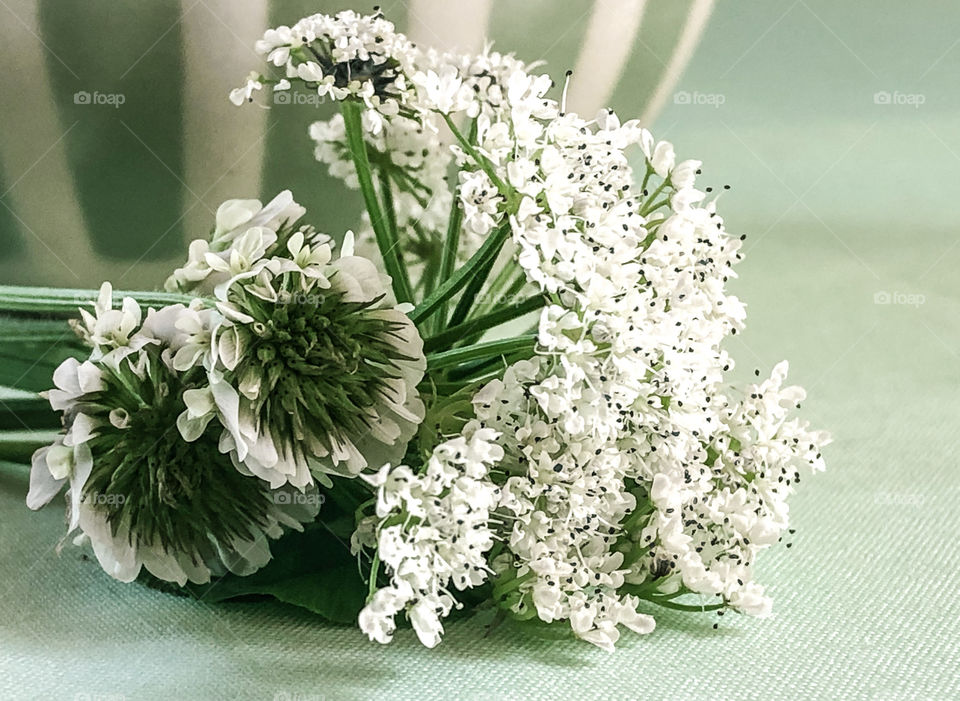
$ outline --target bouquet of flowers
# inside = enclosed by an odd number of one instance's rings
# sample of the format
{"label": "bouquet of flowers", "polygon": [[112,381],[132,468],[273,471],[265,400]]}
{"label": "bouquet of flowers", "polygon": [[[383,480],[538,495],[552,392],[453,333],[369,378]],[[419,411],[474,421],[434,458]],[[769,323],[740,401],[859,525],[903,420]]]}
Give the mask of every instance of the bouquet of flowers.
{"label": "bouquet of flowers", "polygon": [[[501,618],[566,625],[576,637],[611,650],[623,628],[649,634],[656,608],[768,615],[772,603],[752,574],[758,554],[781,540],[789,528],[787,499],[804,475],[823,469],[821,449],[829,437],[791,416],[805,392],[786,383],[786,362],[757,384],[734,386],[725,377],[734,365],[722,342],[744,326],[745,306],[726,291],[744,239],[727,233],[710,188],[697,189],[700,161],[676,159],[673,146],[607,110],[589,119],[567,112],[550,78],[510,55],[443,53],[415,46],[381,16],[342,12],[268,30],[256,46],[271,71],[251,74],[229,97],[238,105],[257,100],[258,91],[307,90],[339,104],[338,115],[310,126],[317,160],[362,195],[366,210],[357,232],[331,238],[285,190],[268,203],[236,199],[219,206],[212,234],[191,244],[186,262],[169,276],[164,293],[114,294],[108,282],[72,323],[85,348],[57,367],[47,398],[63,418],[60,436],[34,454],[27,505],[39,509],[66,487],[68,534],[92,547],[101,566],[112,577],[228,596],[266,593],[340,620],[356,620],[369,638],[386,644],[404,619],[429,648],[441,642],[444,618],[456,610],[494,609]],[[51,301],[18,289],[0,295],[6,310],[50,309]]]}

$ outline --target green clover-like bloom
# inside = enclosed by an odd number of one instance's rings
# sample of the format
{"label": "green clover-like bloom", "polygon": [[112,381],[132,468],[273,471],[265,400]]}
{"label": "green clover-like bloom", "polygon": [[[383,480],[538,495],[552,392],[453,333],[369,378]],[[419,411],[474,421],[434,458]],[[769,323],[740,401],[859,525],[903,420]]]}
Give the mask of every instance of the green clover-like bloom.
{"label": "green clover-like bloom", "polygon": [[[109,349],[95,348],[90,361],[67,360],[53,378],[58,388],[48,393],[53,407],[63,411],[66,430],[54,445],[40,450],[34,457],[28,505],[39,509],[69,481],[70,531],[79,528],[89,539],[102,566],[110,575],[127,582],[137,577],[144,566],[152,575],[167,581],[203,583],[228,571],[243,575],[256,571],[270,560],[269,538],[278,538],[286,527],[298,528],[315,517],[320,502],[315,489],[298,492],[289,487],[273,491],[267,483],[239,470],[229,454],[219,450],[219,425],[186,421],[198,399],[209,392],[206,370],[200,365],[175,361],[179,349],[188,348],[192,338],[181,330],[200,320],[210,325],[217,317],[214,313],[176,305],[151,313],[125,344]],[[103,311],[101,322],[116,316]],[[132,300],[123,308],[132,310]],[[116,318],[117,325],[129,320]]]}
{"label": "green clover-like bloom", "polygon": [[314,474],[330,473],[350,475],[401,457],[423,416],[423,406],[415,389],[425,370],[422,342],[414,325],[403,312],[388,305],[384,286],[372,262],[349,254],[323,266],[324,257],[305,249],[301,236],[290,243],[291,259],[269,261],[254,276],[241,276],[221,291],[219,307],[225,318],[215,338],[216,367],[213,384],[224,383],[236,390],[239,402],[239,422],[226,440],[244,466],[276,487],[287,482],[299,487],[310,483]]}

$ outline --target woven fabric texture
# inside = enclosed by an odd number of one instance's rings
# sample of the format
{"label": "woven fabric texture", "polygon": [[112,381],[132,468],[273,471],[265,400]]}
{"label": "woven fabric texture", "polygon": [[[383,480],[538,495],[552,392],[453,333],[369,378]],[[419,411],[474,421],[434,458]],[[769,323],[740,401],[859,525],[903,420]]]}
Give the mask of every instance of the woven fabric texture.
{"label": "woven fabric texture", "polygon": [[[804,480],[791,505],[796,532],[790,549],[780,545],[761,558],[759,576],[775,597],[775,615],[767,620],[656,611],[657,631],[644,638],[627,633],[613,655],[569,639],[545,639],[505,626],[488,631],[486,618],[454,622],[437,650],[423,649],[407,629],[387,648],[368,642],[357,629],[328,626],[293,608],[269,604],[208,604],[113,581],[73,548],[54,554],[64,523],[59,505],[33,515],[22,505],[27,483],[24,466],[0,466],[0,698],[85,699],[237,698],[242,699],[628,699],[960,699],[960,466],[960,252],[955,184],[960,151],[959,96],[954,87],[960,56],[956,43],[957,11],[935,3],[864,5],[802,1],[719,3],[680,90],[724,96],[721,105],[673,100],[655,125],[657,135],[675,141],[679,156],[704,158],[703,185],[734,185],[721,201],[730,231],[747,231],[746,258],[732,287],[748,304],[748,330],[730,345],[743,379],[788,357],[792,380],[808,388],[804,416],[833,434],[826,473]],[[896,91],[926,96],[921,106],[897,102]]]}

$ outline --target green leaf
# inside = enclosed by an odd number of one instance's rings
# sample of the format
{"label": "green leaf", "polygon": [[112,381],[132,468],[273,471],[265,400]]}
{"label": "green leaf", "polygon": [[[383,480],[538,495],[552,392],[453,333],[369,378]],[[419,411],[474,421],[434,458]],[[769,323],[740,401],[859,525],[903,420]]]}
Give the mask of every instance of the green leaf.
{"label": "green leaf", "polygon": [[69,357],[81,358],[90,353],[71,341],[51,344],[31,343],[0,344],[0,385],[32,392],[39,392],[53,387],[53,372],[59,364]]}
{"label": "green leaf", "polygon": [[449,328],[434,336],[427,338],[424,343],[424,348],[427,353],[448,347],[452,344],[483,332],[543,307],[547,299],[541,295],[536,295],[517,303],[502,307],[491,313],[476,317],[464,323]]}
{"label": "green leaf", "polygon": [[495,260],[511,231],[509,221],[505,221],[488,237],[471,258],[429,296],[418,305],[409,315],[410,319],[418,324],[441,308],[445,302],[466,285],[476,275],[482,275],[486,279],[486,266]]}
{"label": "green leaf", "polygon": [[262,569],[246,577],[229,574],[206,585],[189,584],[183,588],[158,580],[144,571],[140,576],[140,582],[168,592],[191,595],[206,602],[216,603],[233,600],[270,598],[308,610],[333,623],[354,623],[365,602],[367,585],[360,573],[356,559],[350,554],[348,541],[339,534],[349,531],[342,522],[346,516],[335,507],[328,508],[329,498],[323,509],[330,512],[323,520],[307,525],[303,532],[290,532],[271,544],[273,559]]}
{"label": "green leaf", "polygon": [[365,585],[360,579],[355,565],[345,565],[277,582],[266,589],[279,601],[307,609],[332,622],[348,624],[355,622],[359,613],[365,604]]}
{"label": "green leaf", "polygon": [[56,430],[32,431],[22,430],[24,431],[0,431],[0,460],[18,463],[29,463],[32,455],[37,449],[51,444],[60,432]]}
{"label": "green leaf", "polygon": [[433,370],[440,368],[453,366],[470,361],[509,356],[519,352],[529,352],[530,356],[534,354],[537,338],[535,334],[527,335],[476,344],[472,346],[428,354],[427,359],[429,368]]}
{"label": "green leaf", "polygon": [[48,401],[39,395],[32,393],[0,386],[0,431],[5,431],[27,429],[58,428],[60,424],[59,416],[51,409]]}

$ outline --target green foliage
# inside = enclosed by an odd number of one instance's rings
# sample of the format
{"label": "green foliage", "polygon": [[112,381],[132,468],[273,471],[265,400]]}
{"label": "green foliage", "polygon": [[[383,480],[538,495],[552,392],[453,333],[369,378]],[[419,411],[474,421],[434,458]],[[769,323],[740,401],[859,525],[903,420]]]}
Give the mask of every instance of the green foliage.
{"label": "green foliage", "polygon": [[[141,575],[141,581],[165,590],[188,594],[207,602],[218,602],[270,598],[311,611],[334,623],[353,624],[365,603],[366,587],[356,561],[350,553],[348,543],[337,531],[342,531],[344,526],[335,515],[330,521],[322,520],[306,526],[304,532],[291,532],[272,544],[273,559],[266,567],[251,575],[244,577],[228,574],[205,585],[188,585],[183,588],[163,583],[148,575]],[[352,521],[346,528],[352,528]]]}

